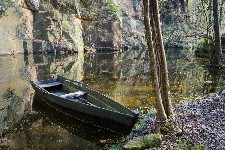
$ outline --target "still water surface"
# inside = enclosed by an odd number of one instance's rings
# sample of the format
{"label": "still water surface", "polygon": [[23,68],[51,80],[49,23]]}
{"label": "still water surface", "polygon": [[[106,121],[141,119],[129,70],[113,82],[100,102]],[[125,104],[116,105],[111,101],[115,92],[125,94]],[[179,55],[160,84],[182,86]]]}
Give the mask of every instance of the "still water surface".
{"label": "still water surface", "polygon": [[[16,149],[99,149],[106,144],[109,144],[121,139],[121,135],[109,132],[99,128],[90,126],[57,113],[57,112],[39,104],[35,99],[31,99],[30,95],[34,92],[29,82],[30,80],[41,79],[45,79],[57,75],[63,75],[70,79],[82,81],[86,83],[92,88],[103,93],[118,102],[132,109],[138,109],[144,113],[148,109],[154,105],[153,89],[151,85],[149,63],[149,59],[144,51],[135,50],[131,52],[127,51],[123,53],[84,53],[80,52],[72,55],[65,54],[61,55],[32,55],[0,56],[0,144],[0,149],[5,149],[9,148]],[[225,78],[224,71],[210,69],[205,60],[195,58],[192,52],[185,50],[171,49],[167,51],[169,72],[172,99],[174,104],[184,100],[191,100],[222,90],[225,84],[224,80]]]}

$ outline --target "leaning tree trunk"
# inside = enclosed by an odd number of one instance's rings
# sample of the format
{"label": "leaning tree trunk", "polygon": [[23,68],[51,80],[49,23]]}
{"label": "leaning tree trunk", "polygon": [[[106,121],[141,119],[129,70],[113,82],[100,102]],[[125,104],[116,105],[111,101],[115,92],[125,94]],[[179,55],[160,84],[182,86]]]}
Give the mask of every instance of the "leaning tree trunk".
{"label": "leaning tree trunk", "polygon": [[157,45],[157,47],[156,47],[158,51],[160,64],[160,68],[161,78],[160,82],[161,86],[161,94],[163,102],[164,109],[167,116],[168,117],[173,115],[172,108],[171,100],[170,96],[169,85],[168,71],[167,64],[166,56],[164,48],[162,34],[160,16],[158,4],[158,0],[153,0],[154,12],[152,12],[154,17],[156,29]]}
{"label": "leaning tree trunk", "polygon": [[217,66],[223,65],[222,64],[222,53],[221,40],[220,25],[220,21],[218,5],[218,0],[213,0],[213,9],[214,25],[214,29],[215,41],[214,39],[215,49],[213,59],[213,64]]}
{"label": "leaning tree trunk", "polygon": [[161,94],[160,89],[158,73],[158,68],[156,59],[155,49],[153,44],[152,29],[150,24],[149,9],[149,0],[144,0],[144,20],[146,32],[146,36],[148,48],[148,50],[151,62],[150,62],[152,70],[153,78],[153,83],[156,97],[156,101],[157,119],[158,121],[156,127],[156,132],[159,132],[160,127],[166,122],[166,115],[162,102]]}

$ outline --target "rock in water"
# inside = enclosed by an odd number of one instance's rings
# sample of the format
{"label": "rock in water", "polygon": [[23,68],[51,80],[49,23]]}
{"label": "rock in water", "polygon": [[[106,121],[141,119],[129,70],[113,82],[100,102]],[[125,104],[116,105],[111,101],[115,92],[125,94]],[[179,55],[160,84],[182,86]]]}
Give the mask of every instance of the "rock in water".
{"label": "rock in water", "polygon": [[38,11],[39,9],[40,0],[26,0],[26,3],[29,8],[30,9],[34,11]]}

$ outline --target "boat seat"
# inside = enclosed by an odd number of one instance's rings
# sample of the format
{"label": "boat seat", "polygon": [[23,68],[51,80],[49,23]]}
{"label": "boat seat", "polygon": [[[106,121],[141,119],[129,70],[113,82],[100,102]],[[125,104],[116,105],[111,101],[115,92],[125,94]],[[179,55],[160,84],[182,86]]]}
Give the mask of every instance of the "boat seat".
{"label": "boat seat", "polygon": [[60,97],[65,98],[71,99],[80,97],[81,96],[85,95],[88,93],[83,91],[77,91],[79,92],[70,93],[62,95],[60,95]]}
{"label": "boat seat", "polygon": [[63,83],[56,81],[57,82],[52,82],[45,84],[40,84],[39,86],[43,88],[50,87],[59,86],[57,85],[62,85]]}

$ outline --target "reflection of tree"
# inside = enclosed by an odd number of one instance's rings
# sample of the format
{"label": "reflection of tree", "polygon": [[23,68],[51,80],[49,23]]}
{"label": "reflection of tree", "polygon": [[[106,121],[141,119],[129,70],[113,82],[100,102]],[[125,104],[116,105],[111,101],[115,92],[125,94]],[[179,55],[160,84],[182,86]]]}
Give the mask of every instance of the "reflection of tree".
{"label": "reflection of tree", "polygon": [[[224,78],[225,76],[221,76],[224,74],[224,71],[219,69],[211,68],[207,68],[208,70],[208,74],[205,75],[205,81],[208,81],[204,83],[203,86],[203,92],[207,94],[208,93],[214,93],[219,91],[217,90],[221,90],[219,89],[223,90],[222,87],[223,86],[219,84],[222,83],[223,85],[222,81],[224,80],[221,78]],[[221,82],[220,80],[221,80],[222,80]]]}
{"label": "reflection of tree", "polygon": [[[169,54],[169,61],[171,85],[172,93],[173,97],[177,100],[179,100],[185,98],[192,99],[195,97],[199,96],[203,96],[203,94],[213,93],[222,90],[223,79],[221,78],[224,78],[223,73],[224,75],[223,71],[214,69],[209,67],[203,67],[205,63],[205,59],[195,59],[191,53],[192,52],[185,51],[171,51],[174,52],[180,52],[178,53],[173,53]],[[181,54],[184,53],[185,52],[185,54]],[[188,60],[187,58],[188,55]]]}

